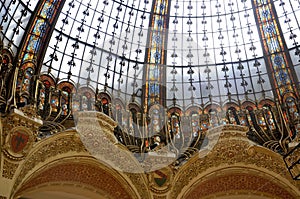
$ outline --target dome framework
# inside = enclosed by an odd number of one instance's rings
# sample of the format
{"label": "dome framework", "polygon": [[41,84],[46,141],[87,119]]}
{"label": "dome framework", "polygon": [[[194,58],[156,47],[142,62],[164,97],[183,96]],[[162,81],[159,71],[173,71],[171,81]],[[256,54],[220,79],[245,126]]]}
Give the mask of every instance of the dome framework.
{"label": "dome framework", "polygon": [[[37,136],[38,141],[73,125],[73,113],[80,111],[102,111],[119,123],[114,133],[117,139],[134,153],[142,154],[157,150],[162,144],[178,157],[175,164],[180,165],[207,144],[206,135],[207,130],[225,124],[240,125],[249,127],[248,138],[283,155],[289,154],[291,145],[299,142],[300,121],[299,112],[299,82],[300,74],[298,34],[300,29],[298,13],[300,9],[298,1],[267,0],[243,1],[200,0],[194,1],[145,0],[111,1],[59,1],[55,0],[33,1],[13,1],[9,2],[1,0],[2,27],[1,36],[3,43],[1,47],[3,52],[1,70],[2,79],[1,94],[2,112],[7,113],[10,109],[32,105],[44,122]],[[8,88],[2,85],[13,85]],[[141,154],[138,159],[145,158]]]}

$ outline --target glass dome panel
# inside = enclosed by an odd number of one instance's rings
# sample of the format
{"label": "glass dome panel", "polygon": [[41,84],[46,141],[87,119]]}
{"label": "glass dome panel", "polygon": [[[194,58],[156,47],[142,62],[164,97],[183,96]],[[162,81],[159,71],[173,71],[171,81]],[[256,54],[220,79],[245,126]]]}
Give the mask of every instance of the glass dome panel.
{"label": "glass dome panel", "polygon": [[[147,36],[147,27],[150,19],[151,1],[138,1],[134,0],[124,1],[110,1],[73,1],[65,4],[60,15],[48,48],[46,54],[43,66],[41,71],[46,72],[51,68],[51,73],[60,80],[65,78],[69,78],[80,85],[88,84],[94,88],[104,89],[105,84],[111,93],[118,91],[124,94],[124,98],[130,97],[133,91],[137,86],[141,88],[142,72],[142,65],[145,55]],[[54,54],[56,59],[52,58]]]}
{"label": "glass dome panel", "polygon": [[[187,107],[191,103],[203,105],[213,102],[225,104],[229,99],[238,102],[246,100],[259,100],[265,97],[273,97],[273,92],[268,74],[269,70],[268,62],[264,55],[264,44],[259,33],[260,27],[255,16],[254,3],[249,0],[242,1],[236,0],[227,1],[215,0],[197,0],[189,1],[178,0],[170,2],[170,6],[168,22],[167,39],[165,44],[166,60],[164,64],[166,93],[160,97],[165,99],[167,106],[171,106],[176,98],[176,103],[181,107]],[[151,12],[153,1],[146,0],[140,1],[133,0],[123,1],[116,0],[112,1],[85,1],[75,0],[65,4],[59,17],[44,60],[42,69],[43,73],[51,72],[58,80],[69,79],[80,85],[88,84],[94,88],[102,89],[107,88],[109,92],[117,94],[126,100],[131,99],[131,95],[143,87],[146,64],[150,64],[147,58],[147,51],[150,47],[149,26],[153,25]],[[299,35],[299,2],[295,1],[286,2],[275,0],[274,5],[278,16],[279,26],[283,33],[287,49],[290,49],[290,55],[295,54],[295,49],[298,45],[294,35]],[[296,72],[299,78],[299,61],[291,55]]]}
{"label": "glass dome panel", "polygon": [[0,34],[3,41],[5,45],[11,46],[12,51],[16,53],[26,29],[27,25],[32,14],[38,2],[38,0],[31,0],[27,1],[19,0],[10,1],[4,0],[0,0],[0,11],[1,17],[0,26],[2,26],[2,30]]}

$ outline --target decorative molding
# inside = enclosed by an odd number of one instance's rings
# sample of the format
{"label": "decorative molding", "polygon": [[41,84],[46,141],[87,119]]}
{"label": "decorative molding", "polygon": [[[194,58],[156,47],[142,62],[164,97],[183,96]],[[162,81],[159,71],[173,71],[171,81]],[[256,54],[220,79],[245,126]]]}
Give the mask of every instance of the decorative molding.
{"label": "decorative molding", "polygon": [[[94,141],[96,133],[102,148],[102,158],[95,157],[99,160],[105,159],[116,161],[115,164],[120,164],[119,171],[113,171],[117,174],[118,173],[124,177],[123,181],[142,198],[176,198],[182,194],[193,181],[199,178],[199,174],[202,174],[213,168],[222,167],[226,167],[230,168],[237,164],[241,164],[259,169],[264,169],[277,174],[291,185],[300,188],[300,184],[292,180],[284,164],[280,155],[262,147],[256,146],[253,142],[249,141],[246,135],[247,128],[239,126],[229,125],[219,127],[211,129],[207,136],[209,141],[208,147],[193,156],[184,164],[178,168],[171,166],[162,168],[157,167],[168,176],[167,181],[159,186],[154,179],[154,172],[147,173],[139,172],[139,169],[144,170],[153,161],[146,161],[146,165],[141,165],[127,148],[121,144],[107,137],[108,134],[113,134],[114,124],[108,116],[100,114],[96,114],[96,118],[83,114],[80,126],[81,130],[88,129],[82,133],[87,136],[90,131],[95,129],[93,136],[89,139]],[[74,130],[69,130],[58,134],[34,144],[30,152],[26,157],[18,172],[15,183],[13,187],[13,192],[20,191],[31,188],[35,182],[46,183],[44,178],[54,179],[50,172],[51,166],[47,167],[49,160],[70,152],[83,153],[87,155],[100,165],[108,164],[98,161],[88,154],[85,146],[82,142],[82,137]],[[98,134],[97,129],[91,128],[91,122],[99,122],[103,134]],[[81,161],[71,154],[75,164],[83,164]],[[122,172],[128,168],[135,169],[136,173]],[[153,169],[154,165],[159,162],[155,161],[149,166]],[[60,160],[56,160],[61,164],[68,164]],[[46,166],[47,169],[41,170],[38,169]],[[55,172],[60,172],[57,165]],[[116,167],[108,168],[112,171]],[[151,159],[156,159],[154,155]],[[71,163],[66,167],[71,167]]]}
{"label": "decorative molding", "polygon": [[[130,180],[134,182],[130,183],[135,186],[137,192],[146,198],[150,198],[149,191],[146,184],[146,178],[143,172],[138,172],[137,170],[140,166],[132,153],[128,151],[128,149],[119,143],[117,141],[113,134],[113,131],[116,124],[112,119],[101,113],[97,113],[95,115],[86,112],[75,115],[75,119],[79,119],[80,124],[79,128],[87,128],[89,131],[83,131],[83,135],[87,135],[94,123],[90,122],[98,122],[101,127],[100,141],[104,158],[100,158],[96,157],[99,161],[104,160],[116,160],[119,165],[121,163],[121,169],[127,169],[131,166],[133,171],[138,173],[124,173],[123,175]],[[20,170],[13,188],[14,193],[28,177],[36,169],[38,164],[45,162],[54,157],[71,152],[87,152],[86,147],[82,142],[82,135],[78,134],[75,130],[70,130],[52,136],[37,143],[31,152],[26,158]],[[107,135],[113,136],[107,139]],[[109,147],[106,143],[110,143]],[[115,140],[117,142],[111,142]],[[124,162],[120,162],[121,159]]]}
{"label": "decorative molding", "polygon": [[148,173],[149,187],[152,192],[158,194],[163,194],[167,192],[171,189],[172,184],[171,183],[173,179],[173,173],[172,168],[168,167],[165,167],[158,170]]}
{"label": "decorative molding", "polygon": [[130,180],[132,184],[137,190],[139,194],[139,196],[143,199],[150,199],[152,198],[150,192],[149,187],[148,189],[148,184],[145,178],[144,179],[144,174],[140,173],[125,173],[125,174]]}
{"label": "decorative molding", "polygon": [[266,179],[263,177],[256,175],[252,175],[247,173],[243,173],[242,174],[240,170],[238,174],[233,172],[229,174],[224,175],[220,174],[221,175],[215,175],[207,180],[203,179],[188,193],[183,197],[185,198],[194,199],[199,198],[212,197],[218,194],[223,194],[228,193],[233,191],[236,192],[247,191],[251,195],[254,193],[262,195],[267,195],[271,198],[280,198],[291,199],[295,198],[293,194],[290,193],[271,179]]}
{"label": "decorative molding", "polygon": [[25,178],[26,175],[41,162],[45,162],[46,160],[56,156],[60,154],[64,154],[70,152],[86,152],[86,150],[79,138],[74,131],[70,131],[72,132],[66,132],[55,135],[51,137],[40,142],[28,156],[23,164],[19,174],[16,180],[14,185],[13,190],[17,190],[16,189]]}
{"label": "decorative molding", "polygon": [[247,139],[246,134],[246,129],[243,131],[233,128],[229,127],[228,129],[226,126],[226,132],[220,132],[225,128],[218,128],[220,136],[217,142],[211,150],[206,151],[204,156],[201,158],[201,153],[192,157],[188,162],[176,171],[176,175],[174,178],[174,182],[172,185],[172,189],[170,192],[170,198],[176,198],[180,194],[184,187],[189,185],[192,180],[196,179],[198,175],[205,172],[210,169],[220,167],[218,166],[233,167],[235,164],[242,163],[245,165],[252,165],[257,168],[266,169],[274,173],[279,175],[287,180],[296,187],[300,188],[300,184],[292,180],[288,172],[280,155],[267,149],[261,147],[255,146],[255,144]]}
{"label": "decorative molding", "polygon": [[5,159],[4,160],[3,169],[2,173],[2,177],[9,179],[13,179],[14,176],[19,165],[20,164],[16,164],[9,161]]}
{"label": "decorative molding", "polygon": [[153,199],[166,199],[168,197],[165,195],[153,195]]}
{"label": "decorative molding", "polygon": [[76,128],[80,137],[82,142],[91,155],[108,165],[115,169],[124,172],[144,173],[144,171],[140,164],[134,156],[127,148],[122,146],[114,135],[114,129],[116,126],[118,124],[105,114],[98,112],[86,111],[88,112],[80,112],[76,113],[75,117],[76,123]]}
{"label": "decorative molding", "polygon": [[76,162],[72,161],[65,162],[61,161],[57,164],[52,165],[48,168],[44,169],[33,176],[27,181],[23,184],[21,188],[16,195],[20,195],[21,193],[25,193],[26,191],[35,187],[43,185],[43,184],[58,183],[64,182],[65,183],[78,183],[84,186],[85,185],[93,187],[100,191],[105,193],[112,198],[132,199],[137,197],[128,184],[123,180],[121,180],[120,175],[114,174],[100,166],[99,163],[89,163],[85,161],[80,161]]}
{"label": "decorative molding", "polygon": [[11,129],[10,133],[6,136],[6,142],[3,148],[4,148],[4,153],[8,158],[12,160],[19,161],[23,159],[27,154],[30,150],[34,142],[34,137],[31,131],[27,128],[20,126]]}
{"label": "decorative molding", "polygon": [[32,105],[29,105],[25,106],[19,109],[23,112],[23,114],[29,118],[33,119],[34,120],[41,120],[41,117],[38,115],[36,107],[35,107]]}
{"label": "decorative molding", "polygon": [[25,192],[19,193],[18,194],[20,195],[15,195],[14,198],[30,198],[31,195],[36,193],[43,192],[47,192],[49,191],[69,193],[76,195],[83,196],[84,198],[93,199],[112,199],[114,198],[110,198],[108,194],[103,191],[97,189],[97,188],[78,182],[73,181],[71,182],[51,182],[42,184],[28,189],[27,188]]}
{"label": "decorative molding", "polygon": [[101,112],[91,111],[80,111],[74,113],[74,117],[77,121],[77,125],[79,125],[83,123],[86,124],[92,124],[90,123],[85,123],[88,122],[93,122],[93,119],[97,119],[97,120],[103,128],[107,128],[108,131],[113,134],[114,130],[114,129],[117,125],[117,122],[112,119],[112,118]]}
{"label": "decorative molding", "polygon": [[8,198],[4,196],[0,196],[0,199],[6,199]]}
{"label": "decorative molding", "polygon": [[35,141],[36,136],[38,133],[38,128],[42,125],[42,121],[36,118],[33,118],[32,115],[27,116],[26,114],[21,111],[17,109],[13,109],[11,113],[7,117],[3,119],[2,124],[3,122],[3,132],[2,137],[5,142],[3,146],[3,151],[7,158],[11,159],[9,160],[19,161],[25,158],[25,157],[31,149]]}

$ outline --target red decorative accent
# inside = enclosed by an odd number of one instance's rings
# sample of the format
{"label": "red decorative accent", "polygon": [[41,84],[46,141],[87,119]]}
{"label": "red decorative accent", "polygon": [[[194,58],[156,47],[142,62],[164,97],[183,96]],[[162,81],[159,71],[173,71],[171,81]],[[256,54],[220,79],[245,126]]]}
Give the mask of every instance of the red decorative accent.
{"label": "red decorative accent", "polygon": [[117,173],[115,177],[112,173],[111,173],[101,168],[96,165],[92,165],[83,163],[78,163],[75,162],[71,163],[66,163],[54,166],[50,168],[45,170],[32,178],[23,185],[17,194],[23,192],[31,188],[35,188],[40,185],[54,183],[63,183],[67,182],[71,183],[74,182],[79,183],[82,185],[88,185],[100,190],[104,191],[109,197],[107,198],[125,199],[129,199],[136,198],[131,196],[131,191],[126,183],[117,178]]}
{"label": "red decorative accent", "polygon": [[108,100],[106,98],[102,98],[102,103],[103,105],[108,104]]}
{"label": "red decorative accent", "polygon": [[231,191],[239,192],[237,191],[246,191],[250,193],[258,193],[256,194],[264,193],[276,197],[280,198],[291,199],[296,198],[283,187],[282,187],[275,182],[256,175],[257,176],[246,174],[229,174],[231,175],[220,176],[213,178],[209,180],[200,182],[193,190],[189,192],[186,198],[192,199],[201,198],[223,193],[228,193]]}
{"label": "red decorative accent", "polygon": [[164,183],[165,185],[165,183],[167,179],[167,175],[162,172],[158,170],[156,171],[155,172],[154,179],[157,185],[162,186]]}
{"label": "red decorative accent", "polygon": [[19,132],[15,132],[12,137],[11,140],[11,148],[14,153],[18,153],[23,150],[26,145],[27,145],[29,138],[30,137],[26,134]]}

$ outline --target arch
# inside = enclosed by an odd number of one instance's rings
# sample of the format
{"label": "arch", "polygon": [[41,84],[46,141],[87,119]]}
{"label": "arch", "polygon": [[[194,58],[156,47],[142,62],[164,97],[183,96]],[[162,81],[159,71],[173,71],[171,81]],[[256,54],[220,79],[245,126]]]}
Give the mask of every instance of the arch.
{"label": "arch", "polygon": [[112,101],[113,104],[111,104],[117,107],[115,108],[118,108],[122,110],[126,109],[125,108],[124,100],[120,98],[114,98]]}
{"label": "arch", "polygon": [[14,56],[12,52],[8,49],[4,48],[4,50],[3,48],[1,53],[2,57],[2,64],[8,64],[6,65],[11,64],[13,63],[13,58]]}
{"label": "arch", "polygon": [[202,113],[202,109],[198,106],[191,106],[187,108],[185,112],[186,117],[187,116],[190,116],[194,113],[201,114]]}
{"label": "arch", "polygon": [[107,100],[109,104],[110,103],[111,103],[112,98],[110,93],[109,93],[106,91],[102,91],[98,93],[97,96],[97,100],[100,100],[100,102],[103,98]]}
{"label": "arch", "polygon": [[239,125],[240,123],[237,113],[237,110],[235,106],[229,106],[226,111],[226,116],[229,123],[230,124]]}
{"label": "arch", "polygon": [[74,97],[73,103],[72,105],[73,111],[82,110],[86,111],[89,110],[95,110],[95,106],[94,108],[95,102],[95,97],[96,93],[95,93],[94,89],[89,86],[83,86],[79,88],[78,88],[76,93]]}
{"label": "arch", "polygon": [[234,167],[220,168],[210,172],[198,179],[191,185],[189,189],[184,192],[180,198],[186,198],[190,199],[199,198],[221,198],[224,196],[244,195],[248,197],[254,197],[263,196],[267,198],[281,198],[292,199],[297,197],[297,193],[290,187],[286,186],[284,179],[273,177],[277,175],[275,173],[271,175],[263,171],[259,170],[246,166],[236,166]]}
{"label": "arch", "polygon": [[[134,174],[122,172],[117,170],[93,156],[91,156],[82,142],[77,132],[73,130],[65,131],[43,140],[35,145],[22,165],[16,172],[18,174],[13,186],[11,198],[37,190],[42,187],[61,184],[62,185],[68,184],[74,186],[81,184],[83,188],[100,193],[104,193],[112,196],[106,198],[134,198],[138,198],[138,195],[142,195],[146,198],[150,198],[148,189],[146,183],[146,177],[144,173],[138,173]],[[135,157],[128,154],[127,159],[130,164],[135,161]],[[125,194],[120,195],[121,189]]]}
{"label": "arch", "polygon": [[258,109],[257,108],[254,102],[250,101],[244,101],[242,104],[242,108],[246,110],[248,110],[247,107],[252,107],[253,111],[254,109]]}
{"label": "arch", "polygon": [[50,183],[39,185],[35,188],[29,189],[17,196],[17,198],[26,198],[37,199],[42,198],[53,199],[51,198],[59,199],[66,198],[87,199],[109,199],[109,196],[104,192],[100,190],[96,190],[92,187],[75,182],[70,183],[60,182],[62,183],[55,182],[57,183]]}
{"label": "arch", "polygon": [[233,108],[236,110],[236,111],[240,109],[240,106],[237,104],[233,102],[228,102],[224,104],[222,108],[223,108],[223,110],[227,111],[228,109]]}
{"label": "arch", "polygon": [[10,50],[4,49],[3,48],[3,44],[1,40],[0,53],[0,95],[0,103],[5,103],[5,98],[9,97],[6,95],[9,93],[9,89],[10,89],[8,85],[15,84],[15,82],[11,82],[11,77],[13,73],[13,67],[12,63],[13,59],[13,55]]}
{"label": "arch", "polygon": [[139,104],[135,102],[130,102],[128,105],[128,110],[135,109],[136,111],[141,113],[142,111],[142,110]]}
{"label": "arch", "polygon": [[[247,127],[228,125],[211,129],[208,135],[208,146],[195,155],[184,165],[180,168],[174,178],[174,183],[168,198],[193,198],[191,194],[198,190],[198,198],[211,198],[223,193],[233,194],[233,191],[255,191],[254,189],[247,185],[248,180],[255,184],[255,178],[259,178],[264,181],[272,183],[272,188],[261,192],[269,196],[276,196],[282,194],[290,193],[290,198],[297,198],[300,194],[299,184],[292,179],[288,171],[282,158],[279,154],[265,148],[256,145],[246,137]],[[234,186],[235,181],[239,182],[244,189],[239,189]],[[212,189],[209,193],[205,187],[209,182]],[[219,184],[213,185],[213,182],[219,180]],[[244,181],[239,181],[240,177],[244,177]],[[227,183],[230,179],[231,185]],[[278,194],[277,190],[282,190]]]}
{"label": "arch", "polygon": [[261,108],[265,106],[266,105],[271,106],[275,106],[275,102],[273,100],[269,99],[264,99],[260,101],[258,105],[258,108]]}
{"label": "arch", "polygon": [[176,114],[180,117],[184,114],[183,113],[181,109],[177,107],[172,107],[168,109],[168,115],[170,118],[171,114],[175,113]]}
{"label": "arch", "polygon": [[[49,88],[50,86],[55,87],[55,81],[53,76],[49,74],[42,74],[40,77],[40,81],[44,84],[47,89],[47,87]],[[47,82],[49,83],[44,83]]]}
{"label": "arch", "polygon": [[35,73],[36,64],[35,63],[31,61],[26,61],[28,62],[24,62],[21,66],[21,68],[19,71],[17,83],[17,91],[19,91],[21,96],[22,96],[24,92],[27,95],[29,95],[30,90],[31,92],[32,83],[31,83],[33,76]]}
{"label": "arch", "polygon": [[216,103],[212,103],[214,104],[207,104],[209,105],[205,106],[204,111],[204,113],[209,113],[211,109],[217,110],[218,114],[219,113],[222,111],[222,107],[218,104]]}
{"label": "arch", "polygon": [[65,91],[69,93],[70,94],[76,92],[76,88],[74,83],[71,81],[63,80],[65,81],[60,81],[57,86],[57,89],[60,89],[61,91]]}
{"label": "arch", "polygon": [[103,165],[98,161],[90,157],[78,157],[76,158],[63,158],[52,162],[44,166],[30,176],[28,178],[21,186],[16,193],[15,196],[22,195],[31,191],[31,192],[38,187],[41,187],[53,184],[69,184],[74,186],[79,183],[83,188],[92,190],[92,192],[98,192],[100,198],[102,194],[108,198],[128,198],[126,199],[139,198],[135,192],[125,179],[117,172]]}
{"label": "arch", "polygon": [[97,94],[97,91],[96,94],[97,103],[96,101],[98,111],[105,113],[107,115],[111,115],[110,110],[110,106],[112,101],[111,94],[106,91],[101,91],[101,92]]}

